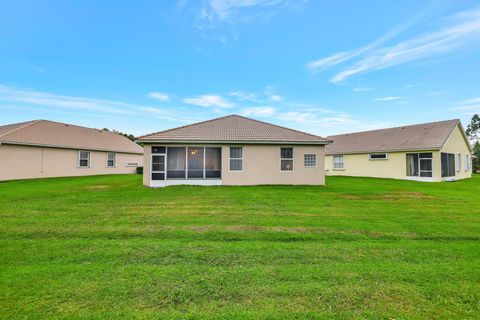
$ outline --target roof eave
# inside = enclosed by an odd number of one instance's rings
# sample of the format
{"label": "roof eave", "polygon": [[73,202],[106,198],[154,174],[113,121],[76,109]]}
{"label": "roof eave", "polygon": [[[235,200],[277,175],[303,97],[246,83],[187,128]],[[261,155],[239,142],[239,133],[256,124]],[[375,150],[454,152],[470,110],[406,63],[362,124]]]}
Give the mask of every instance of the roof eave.
{"label": "roof eave", "polygon": [[342,151],[336,152],[326,152],[325,156],[326,155],[328,156],[331,155],[339,155],[360,154],[380,153],[399,152],[406,152],[413,151],[417,152],[422,151],[440,151],[442,147],[436,146],[437,147],[425,148],[412,148],[400,149],[384,150],[354,151],[350,151],[340,152]]}
{"label": "roof eave", "polygon": [[0,140],[0,144],[15,145],[41,147],[57,148],[62,149],[81,150],[96,151],[109,152],[113,152],[131,154],[135,154],[142,155],[143,153],[144,152],[125,151],[117,149],[106,149],[96,148],[84,147],[70,146],[58,145],[40,144],[30,143],[11,141],[4,140]]}
{"label": "roof eave", "polygon": [[168,144],[223,144],[262,144],[269,145],[267,144],[280,145],[326,145],[332,142],[327,140],[325,141],[276,141],[254,140],[182,140],[160,139],[147,139],[149,140],[141,139],[134,140],[136,143],[153,144],[163,143]]}

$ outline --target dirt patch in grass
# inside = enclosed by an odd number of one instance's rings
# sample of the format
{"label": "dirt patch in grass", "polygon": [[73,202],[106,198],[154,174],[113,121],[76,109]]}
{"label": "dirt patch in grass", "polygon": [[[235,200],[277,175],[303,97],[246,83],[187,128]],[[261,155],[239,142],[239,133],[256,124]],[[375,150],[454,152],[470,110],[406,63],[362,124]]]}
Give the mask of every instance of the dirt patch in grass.
{"label": "dirt patch in grass", "polygon": [[414,200],[420,200],[418,199],[426,200],[430,200],[435,199],[435,197],[419,192],[400,191],[402,192],[388,193],[373,195],[358,195],[350,194],[340,195],[340,198],[344,199],[353,200],[384,200],[391,201]]}
{"label": "dirt patch in grass", "polygon": [[102,190],[107,189],[112,187],[108,185],[94,185],[92,186],[88,186],[81,189],[84,190]]}

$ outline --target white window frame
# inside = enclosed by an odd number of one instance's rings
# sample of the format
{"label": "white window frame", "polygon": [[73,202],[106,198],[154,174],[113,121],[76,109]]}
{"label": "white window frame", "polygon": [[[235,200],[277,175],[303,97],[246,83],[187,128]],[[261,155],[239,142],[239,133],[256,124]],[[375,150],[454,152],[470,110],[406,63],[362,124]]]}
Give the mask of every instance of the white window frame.
{"label": "white window frame", "polygon": [[464,159],[465,161],[464,165],[464,170],[466,171],[470,170],[471,166],[471,162],[470,158],[471,159],[470,155],[466,154],[465,155]]}
{"label": "white window frame", "polygon": [[[87,150],[79,150],[78,153],[77,167],[80,168],[90,168],[91,166],[91,152]],[[81,160],[86,160],[88,161],[88,165],[86,166],[81,166]],[[81,158],[81,154],[82,152],[86,152],[88,155],[87,159],[83,158]]]}
{"label": "white window frame", "polygon": [[[369,156],[369,160],[375,161],[379,161],[388,160],[388,153],[370,153]],[[385,155],[385,158],[372,158],[372,155]]]}
{"label": "white window frame", "polygon": [[[243,146],[230,146],[229,149],[229,160],[228,164],[229,172],[243,172],[243,154],[244,156],[243,150]],[[231,165],[231,160],[240,160],[241,165],[241,169],[239,170],[232,170]],[[232,158],[231,155],[231,149],[233,148],[237,148],[241,150],[241,158]]]}
{"label": "white window frame", "polygon": [[[294,147],[285,146],[280,148],[280,171],[283,172],[294,172],[295,165],[294,162]],[[284,149],[282,148],[287,148],[292,149],[292,158],[282,158],[282,154],[281,149]],[[291,160],[292,162],[292,170],[282,170],[282,164],[281,166],[283,160]]]}
{"label": "white window frame", "polygon": [[460,172],[462,167],[462,160],[461,153],[457,153],[456,155],[455,168],[456,172]]}
{"label": "white window frame", "polygon": [[[106,168],[115,168],[116,166],[116,153],[114,152],[107,152],[106,159]],[[109,156],[112,155],[113,155],[113,165],[111,166],[109,166]]]}
{"label": "white window frame", "polygon": [[139,167],[139,163],[137,162],[126,162],[125,165],[125,167]]}
{"label": "white window frame", "polygon": [[[304,154],[304,167],[310,168],[314,168],[317,167],[317,154]],[[311,161],[314,163],[311,165],[307,164],[307,161]],[[312,159],[308,160],[307,159],[307,157],[313,157],[313,158],[313,162],[312,160]]]}
{"label": "white window frame", "polygon": [[[333,155],[332,160],[332,166],[333,170],[345,170],[345,156],[343,155]],[[343,160],[341,161],[342,167],[340,168],[336,168],[335,165],[335,158],[340,158]]]}

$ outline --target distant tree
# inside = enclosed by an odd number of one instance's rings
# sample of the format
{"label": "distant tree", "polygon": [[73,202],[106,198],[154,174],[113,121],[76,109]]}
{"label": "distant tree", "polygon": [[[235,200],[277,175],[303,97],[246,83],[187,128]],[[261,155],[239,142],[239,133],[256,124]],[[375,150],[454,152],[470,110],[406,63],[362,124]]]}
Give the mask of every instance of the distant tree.
{"label": "distant tree", "polygon": [[473,161],[473,166],[472,168],[473,172],[480,172],[480,141],[479,143],[480,137],[480,115],[476,114],[471,118],[471,123],[467,126],[466,133],[470,139],[474,142],[473,147],[474,154],[476,158]]}
{"label": "distant tree", "polygon": [[473,166],[472,168],[473,172],[478,173],[480,172],[480,142],[478,141],[476,141],[473,147],[474,153],[476,157],[473,161]]}
{"label": "distant tree", "polygon": [[132,141],[136,140],[135,139],[135,136],[131,134],[124,133],[116,130],[109,130],[108,128],[104,128],[103,130],[118,134],[123,136],[127,138]]}
{"label": "distant tree", "polygon": [[473,140],[480,139],[480,116],[477,114],[476,114],[472,117],[471,122],[467,127],[466,132],[466,133],[472,141]]}

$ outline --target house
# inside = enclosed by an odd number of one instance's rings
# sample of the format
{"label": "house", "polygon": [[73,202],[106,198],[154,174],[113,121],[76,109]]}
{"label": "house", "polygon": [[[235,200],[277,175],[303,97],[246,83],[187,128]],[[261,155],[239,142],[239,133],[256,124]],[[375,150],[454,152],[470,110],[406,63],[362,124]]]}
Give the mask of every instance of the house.
{"label": "house", "polygon": [[109,174],[120,174],[135,173],[136,167],[142,166],[143,156],[143,148],[123,136],[108,131],[82,127],[68,124],[44,120],[37,120],[26,122],[0,126],[0,181],[18,179]]}
{"label": "house", "polygon": [[316,185],[324,185],[324,158],[325,146],[329,141],[319,136],[236,115],[224,117],[158,132],[139,137],[136,141],[144,144],[144,186],[159,187],[181,184],[208,185],[248,185],[271,184]]}
{"label": "house", "polygon": [[326,147],[326,167],[327,175],[359,176],[402,179],[434,182],[470,178],[472,173],[472,149],[460,121],[457,119],[451,120],[413,125],[377,130],[330,136],[327,138],[334,142]]}

